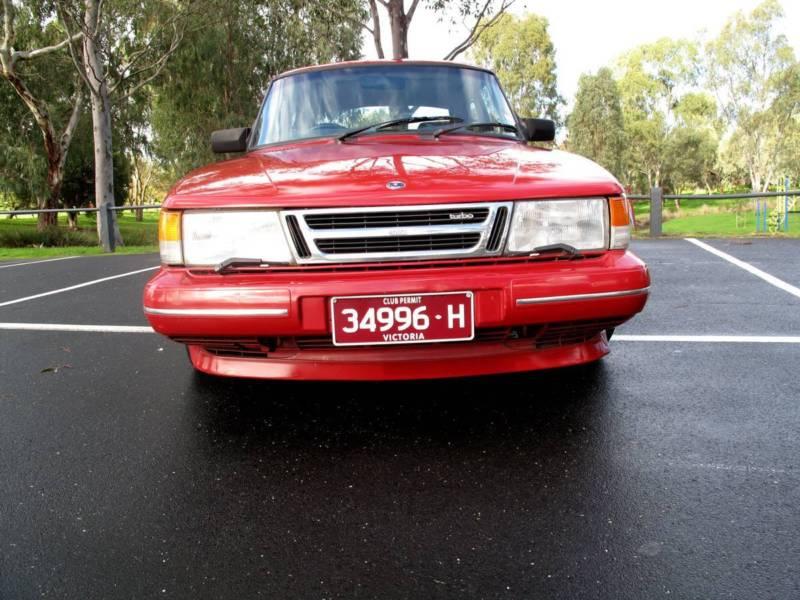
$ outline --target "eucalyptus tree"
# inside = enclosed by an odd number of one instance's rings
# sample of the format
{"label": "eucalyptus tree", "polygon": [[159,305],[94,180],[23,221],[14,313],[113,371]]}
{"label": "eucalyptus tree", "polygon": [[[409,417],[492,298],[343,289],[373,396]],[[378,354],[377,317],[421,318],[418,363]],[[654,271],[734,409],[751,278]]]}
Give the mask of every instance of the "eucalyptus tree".
{"label": "eucalyptus tree", "polygon": [[678,124],[675,110],[684,95],[695,91],[700,71],[699,48],[693,41],[663,38],[654,42],[636,47],[619,58],[615,67],[615,74],[619,85],[626,137],[626,151],[625,160],[629,175],[629,182],[639,189],[662,186],[670,182],[670,137]]}
{"label": "eucalyptus tree", "polygon": [[329,5],[352,15],[362,9],[359,0],[343,0],[311,3],[280,0],[220,0],[209,5],[216,18],[209,20],[206,15],[196,14],[190,18],[184,39],[158,83],[152,87],[152,152],[175,176],[214,159],[210,151],[209,138],[213,130],[226,127],[241,127],[252,122],[271,78],[286,70],[311,64],[356,59],[361,55],[362,36],[360,24],[356,21],[331,19]]}
{"label": "eucalyptus tree", "polygon": [[738,163],[747,172],[752,191],[765,191],[780,173],[776,172],[800,114],[800,67],[786,36],[778,32],[778,25],[783,16],[783,10],[778,0],[766,0],[748,14],[739,12],[729,19],[718,36],[707,44],[708,85],[715,93],[726,128],[726,148],[733,161]]}
{"label": "eucalyptus tree", "polygon": [[548,23],[545,18],[534,14],[518,17],[505,13],[481,33],[472,50],[473,57],[477,63],[493,70],[500,80],[515,111],[524,116],[545,116],[560,122],[559,110],[564,101],[557,92],[556,60],[555,50],[548,31]]}
{"label": "eucalyptus tree", "polygon": [[572,112],[567,119],[568,134],[568,145],[570,150],[594,160],[606,168],[618,178],[623,180],[625,144],[624,122],[618,86],[609,68],[601,68],[595,75],[583,74],[580,78]]}
{"label": "eucalyptus tree", "polygon": [[[112,4],[101,0],[56,0],[60,20],[69,31],[72,42],[68,44],[75,68],[89,92],[94,136],[95,199],[98,209],[115,204],[115,192],[113,162],[113,105],[129,102],[132,97],[160,75],[182,40],[189,14],[194,5],[193,0],[115,0]],[[114,250],[104,229],[105,219],[97,219],[98,235],[106,251]],[[114,222],[114,244],[123,244],[118,225]]]}
{"label": "eucalyptus tree", "polygon": [[[33,83],[43,74],[47,77],[54,76],[53,67],[59,63],[52,56],[66,52],[67,45],[80,39],[81,34],[67,35],[55,20],[55,16],[48,3],[28,2],[19,7],[13,0],[2,0],[3,33],[0,42],[0,76],[10,85],[33,119],[41,135],[44,147],[47,173],[46,179],[47,193],[38,195],[38,208],[56,208],[60,198],[64,169],[68,151],[82,110],[83,89],[79,82],[73,82],[73,77],[59,78],[59,84],[55,87],[49,79],[39,84]],[[56,215],[51,213],[41,213],[38,219],[38,226],[40,230],[56,222]],[[62,110],[66,104],[67,111]]]}

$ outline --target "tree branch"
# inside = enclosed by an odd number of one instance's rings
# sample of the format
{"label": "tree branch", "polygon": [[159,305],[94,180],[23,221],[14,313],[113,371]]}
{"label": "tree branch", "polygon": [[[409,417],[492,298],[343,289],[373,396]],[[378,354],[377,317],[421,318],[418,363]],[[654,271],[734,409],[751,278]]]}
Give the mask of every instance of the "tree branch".
{"label": "tree branch", "polygon": [[409,25],[412,20],[414,15],[414,14],[419,3],[419,0],[413,0],[411,5],[409,9],[406,14],[406,20]]}
{"label": "tree branch", "polygon": [[50,46],[29,51],[18,51],[14,52],[14,58],[18,60],[24,60],[33,59],[59,50],[76,41],[77,41],[83,37],[83,32],[79,32],[57,44]]}
{"label": "tree branch", "polygon": [[507,10],[516,0],[503,0],[498,10],[491,18],[484,22],[484,18],[493,0],[487,0],[477,17],[476,21],[468,36],[460,43],[453,48],[450,52],[445,55],[444,60],[452,61],[459,55],[471,47],[478,39],[485,30],[493,25]]}
{"label": "tree branch", "polygon": [[3,0],[4,14],[4,37],[3,44],[0,48],[4,53],[9,53],[15,41],[14,16],[14,10],[12,0]]}
{"label": "tree branch", "polygon": [[169,47],[159,58],[152,63],[127,74],[127,75],[122,74],[119,80],[112,86],[109,89],[110,94],[115,94],[122,84],[130,80],[135,76],[151,71],[150,75],[141,80],[123,94],[118,97],[121,99],[127,99],[153,80],[160,75],[171,57],[177,50],[183,38],[184,32],[184,28],[176,29]]}
{"label": "tree branch", "polygon": [[379,59],[383,59],[385,57],[381,39],[380,20],[375,0],[369,0],[369,7],[373,25],[372,29],[369,31],[372,33],[377,55]]}

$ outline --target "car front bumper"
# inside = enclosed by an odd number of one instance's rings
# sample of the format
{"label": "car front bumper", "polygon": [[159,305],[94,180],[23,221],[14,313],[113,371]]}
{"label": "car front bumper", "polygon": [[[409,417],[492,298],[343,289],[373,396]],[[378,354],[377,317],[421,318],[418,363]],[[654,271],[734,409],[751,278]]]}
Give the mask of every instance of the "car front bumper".
{"label": "car front bumper", "polygon": [[[144,311],[155,331],[187,344],[194,367],[207,373],[232,376],[291,379],[352,380],[407,379],[478,375],[559,367],[597,360],[609,351],[602,330],[627,320],[644,308],[651,282],[645,264],[628,251],[611,251],[597,257],[571,260],[509,261],[423,268],[268,271],[264,273],[195,273],[182,268],[163,267],[148,283],[144,293]],[[329,299],[334,296],[446,292],[451,291],[474,291],[476,340],[470,342],[343,348],[323,343],[331,337]],[[316,344],[302,344],[302,340],[315,340]]]}

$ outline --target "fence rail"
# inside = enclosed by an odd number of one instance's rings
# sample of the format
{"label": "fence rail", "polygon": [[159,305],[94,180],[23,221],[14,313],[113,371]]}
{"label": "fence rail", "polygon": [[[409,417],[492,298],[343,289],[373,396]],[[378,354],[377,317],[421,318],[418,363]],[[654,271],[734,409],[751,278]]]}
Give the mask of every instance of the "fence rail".
{"label": "fence rail", "polygon": [[64,213],[68,214],[87,213],[98,213],[98,218],[101,222],[100,230],[101,234],[100,244],[105,252],[115,252],[116,241],[114,233],[116,213],[129,210],[131,211],[161,209],[161,204],[155,205],[143,205],[139,206],[129,205],[118,206],[112,205],[107,205],[100,207],[37,209],[7,210],[0,211],[0,216],[12,216]]}
{"label": "fence rail", "polygon": [[[629,200],[650,202],[650,218],[649,231],[650,237],[658,237],[662,235],[664,200],[702,200],[709,201],[732,200],[755,200],[784,197],[783,221],[784,229],[788,228],[788,213],[797,211],[788,211],[788,202],[790,197],[800,197],[800,189],[771,192],[716,194],[664,194],[661,188],[651,188],[650,195],[628,195]],[[100,230],[106,233],[100,241],[104,251],[113,252],[115,248],[114,225],[116,213],[124,211],[151,210],[162,208],[160,204],[136,206],[131,205],[98,207],[7,210],[0,211],[0,216],[36,215],[50,213],[98,213],[98,218],[104,221]],[[759,202],[756,211],[757,232],[760,225],[760,220],[763,216],[764,232],[767,228],[767,209],[765,204],[763,211]]]}
{"label": "fence rail", "polygon": [[763,210],[759,202],[756,209],[756,226],[758,232],[761,222],[759,218],[763,217],[764,231],[767,231],[767,212],[766,199],[784,197],[783,224],[784,230],[788,230],[788,214],[793,211],[788,210],[789,197],[800,197],[800,190],[787,190],[772,192],[735,193],[725,194],[664,194],[662,189],[658,187],[651,188],[650,195],[629,195],[628,198],[635,201],[650,201],[650,218],[649,231],[650,237],[658,237],[662,235],[663,209],[664,200],[702,200],[709,201],[732,200],[756,200],[765,199]]}

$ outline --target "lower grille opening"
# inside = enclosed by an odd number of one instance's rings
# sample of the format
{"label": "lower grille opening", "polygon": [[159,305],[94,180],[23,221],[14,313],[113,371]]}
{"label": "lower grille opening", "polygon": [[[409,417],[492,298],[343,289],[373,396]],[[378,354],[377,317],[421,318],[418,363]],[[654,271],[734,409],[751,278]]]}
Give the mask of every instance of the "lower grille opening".
{"label": "lower grille opening", "polygon": [[[474,340],[463,344],[502,343],[545,349],[588,342],[605,330],[620,325],[625,319],[620,317],[600,320],[575,321],[493,328],[480,328],[476,330]],[[317,336],[238,338],[174,337],[174,341],[181,343],[201,346],[209,353],[223,357],[248,358],[267,358],[271,353],[304,350],[321,350],[334,348],[331,335],[319,335]],[[416,347],[429,345],[421,344]]]}

